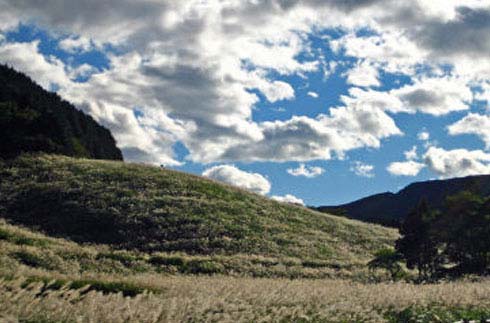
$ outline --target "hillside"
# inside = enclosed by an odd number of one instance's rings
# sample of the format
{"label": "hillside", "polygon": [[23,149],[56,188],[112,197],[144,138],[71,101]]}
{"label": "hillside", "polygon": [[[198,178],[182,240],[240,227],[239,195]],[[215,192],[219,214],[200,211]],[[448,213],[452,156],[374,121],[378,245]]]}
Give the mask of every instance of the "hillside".
{"label": "hillside", "polygon": [[334,206],[321,206],[317,208],[318,211],[330,213],[341,213],[350,218],[370,222],[397,225],[419,202],[423,198],[427,199],[429,205],[433,208],[442,208],[447,197],[462,191],[468,190],[483,196],[490,196],[490,175],[480,175],[461,178],[457,178],[442,180],[436,180],[414,183],[409,185],[397,193],[388,192],[374,195],[346,204]]}
{"label": "hillside", "polygon": [[227,256],[241,254],[315,261],[339,268],[365,264],[377,249],[392,244],[398,235],[394,230],[315,212],[302,207],[275,202],[267,198],[196,176],[155,167],[117,162],[77,159],[48,155],[35,156],[22,156],[14,160],[3,163],[0,168],[0,215],[11,222],[39,230],[49,235],[67,238],[76,242],[106,244],[118,249],[136,250],[142,252],[179,252],[191,255],[218,255]]}
{"label": "hillside", "polygon": [[109,130],[101,126],[89,116],[78,110],[74,106],[60,98],[57,94],[48,92],[32,81],[29,77],[6,66],[0,64],[0,138],[2,138],[2,145],[0,145],[0,158],[12,158],[24,152],[43,152],[98,159],[122,160],[122,155],[115,142]]}
{"label": "hillside", "polygon": [[[289,258],[280,263],[276,259],[257,256],[185,256],[181,254],[149,254],[127,251],[117,251],[103,245],[82,246],[73,242],[49,237],[20,227],[7,224],[0,218],[0,322],[7,322],[179,322],[308,322],[453,322],[465,320],[483,321],[490,316],[489,280],[471,280],[417,285],[398,282],[372,283],[373,271],[363,278],[371,283],[365,283],[359,275],[349,277],[358,281],[346,280],[345,271],[334,271],[328,280],[328,270],[320,267],[318,262],[302,263]],[[326,279],[303,279],[317,277]]]}

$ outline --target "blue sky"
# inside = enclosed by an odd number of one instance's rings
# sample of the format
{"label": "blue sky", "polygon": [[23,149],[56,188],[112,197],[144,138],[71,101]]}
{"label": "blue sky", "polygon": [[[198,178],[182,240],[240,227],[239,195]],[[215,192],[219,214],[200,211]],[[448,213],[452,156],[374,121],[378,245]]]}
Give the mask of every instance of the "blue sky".
{"label": "blue sky", "polygon": [[[287,6],[282,1],[232,2],[225,4],[216,1],[148,2],[119,2],[107,16],[84,1],[58,8],[54,0],[43,5],[7,1],[0,9],[0,61],[23,71],[46,88],[59,93],[112,131],[127,160],[165,166],[214,178],[281,200],[302,202],[308,205],[330,205],[344,203],[378,192],[396,191],[415,181],[490,173],[490,119],[487,100],[490,95],[490,47],[489,2],[417,2],[410,8],[394,2],[387,6],[379,1],[347,5],[328,0],[322,4],[312,1]],[[453,46],[446,41],[451,34],[460,46]]]}

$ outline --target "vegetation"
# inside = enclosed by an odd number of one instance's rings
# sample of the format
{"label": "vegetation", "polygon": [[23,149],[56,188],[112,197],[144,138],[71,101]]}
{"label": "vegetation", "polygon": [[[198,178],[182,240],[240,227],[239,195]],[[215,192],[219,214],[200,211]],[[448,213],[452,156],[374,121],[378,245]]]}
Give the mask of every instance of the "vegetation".
{"label": "vegetation", "polygon": [[[281,268],[283,273],[300,268],[301,263],[290,259],[282,261],[264,257],[240,255],[232,256],[192,256],[181,254],[149,254],[133,251],[115,250],[106,245],[82,245],[62,239],[49,237],[0,221],[0,321],[13,322],[170,322],[232,321],[241,322],[434,322],[452,322],[463,319],[481,320],[490,316],[490,280],[448,282],[436,284],[416,285],[404,283],[371,283],[359,279],[363,276],[344,276],[351,280],[341,279],[342,272],[334,272],[330,279],[304,279],[311,276],[288,276],[269,278],[266,274],[261,278],[241,272],[250,263],[256,263],[271,275]],[[240,266],[229,272],[217,273],[193,271],[191,276],[183,264],[210,263],[218,264],[219,259],[225,266],[231,259]],[[312,273],[323,268],[304,268],[302,273]]]}
{"label": "vegetation", "polygon": [[401,227],[400,232],[402,236],[396,243],[396,248],[406,262],[408,268],[417,268],[421,280],[437,279],[446,276],[461,276],[467,274],[485,275],[490,273],[490,197],[484,198],[468,191],[464,191],[448,198],[445,208],[439,211],[430,209],[426,201],[422,201],[416,209],[410,213]]}
{"label": "vegetation", "polygon": [[412,285],[404,283],[366,285],[340,280],[295,280],[222,277],[161,276],[147,278],[163,292],[143,293],[133,297],[125,297],[121,294],[108,294],[85,287],[75,290],[66,287],[49,290],[49,283],[38,282],[25,286],[25,280],[17,278],[0,281],[0,321],[43,322],[256,322],[444,322],[455,322],[459,320],[477,320],[482,322],[490,316],[490,304],[489,299],[490,282],[457,282],[432,285]]}
{"label": "vegetation", "polygon": [[[398,254],[389,248],[398,236],[395,230],[314,212],[302,207],[274,202],[264,197],[198,177],[154,167],[47,155],[25,155],[13,160],[0,162],[0,213],[5,220],[0,220],[0,321],[43,322],[225,322],[229,321],[244,322],[449,322],[464,319],[480,320],[489,317],[490,282],[486,280],[450,282],[420,285],[385,282],[400,278],[404,271],[399,267]],[[32,230],[40,230],[62,238],[50,237]],[[135,237],[144,230],[148,231],[147,236]],[[205,247],[192,249],[201,242]],[[388,269],[387,274],[377,268]]]}
{"label": "vegetation", "polygon": [[2,138],[2,145],[0,145],[0,158],[12,158],[24,152],[42,152],[62,154],[70,156],[104,159],[122,160],[121,152],[116,146],[115,141],[108,129],[101,126],[89,116],[78,110],[74,106],[60,98],[57,94],[47,92],[25,75],[14,70],[4,65],[0,65],[0,138]]}
{"label": "vegetation", "polygon": [[328,267],[342,270],[357,266],[364,267],[375,250],[391,245],[398,236],[395,230],[311,211],[307,208],[277,202],[261,196],[203,178],[161,168],[116,162],[87,160],[45,155],[37,156],[26,155],[0,165],[0,215],[15,223],[38,229],[50,235],[67,238],[77,242],[107,244],[118,249],[135,250],[150,253],[184,253],[188,255],[229,256],[240,254],[253,255],[270,258],[291,258],[307,267]]}
{"label": "vegetation", "polygon": [[368,263],[368,267],[373,270],[376,269],[382,269],[387,270],[390,274],[392,280],[394,281],[398,280],[402,278],[406,275],[400,263],[402,259],[402,255],[398,252],[393,249],[389,248],[379,250],[375,255],[375,258]]}
{"label": "vegetation", "polygon": [[479,175],[460,178],[456,178],[440,180],[436,180],[414,183],[409,185],[397,193],[388,192],[369,196],[347,204],[335,206],[323,206],[316,208],[318,211],[345,216],[349,218],[371,223],[375,223],[398,228],[406,217],[419,202],[422,199],[426,199],[429,205],[435,209],[443,209],[448,197],[464,191],[468,191],[481,197],[485,197],[490,195],[490,175]]}

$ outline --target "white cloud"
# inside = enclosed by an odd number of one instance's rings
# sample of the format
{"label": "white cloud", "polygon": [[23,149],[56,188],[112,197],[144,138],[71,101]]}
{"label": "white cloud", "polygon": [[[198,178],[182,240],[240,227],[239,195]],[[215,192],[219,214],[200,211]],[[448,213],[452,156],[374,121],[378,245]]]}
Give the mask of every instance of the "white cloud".
{"label": "white cloud", "polygon": [[262,195],[269,193],[271,186],[270,182],[263,176],[257,173],[252,173],[241,170],[234,166],[230,165],[221,165],[217,166],[214,166],[205,170],[202,174],[203,176],[248,190]]}
{"label": "white cloud", "polygon": [[358,176],[371,178],[374,177],[374,166],[369,164],[364,163],[359,161],[355,161],[357,162],[354,162],[350,169],[353,172]]}
{"label": "white cloud", "polygon": [[468,103],[472,100],[473,96],[471,91],[463,79],[459,79],[446,77],[441,78],[430,78],[418,80],[412,85],[407,85],[399,89],[390,92],[398,98],[399,98],[407,111],[418,111],[436,116],[444,115],[450,112],[470,109]]}
{"label": "white cloud", "polygon": [[412,160],[407,160],[409,161],[401,162],[394,162],[390,164],[387,168],[387,171],[393,175],[400,176],[416,176],[425,166],[425,164],[417,162]]}
{"label": "white cloud", "polygon": [[45,57],[38,52],[39,41],[32,41],[34,42],[16,43],[6,43],[0,46],[0,62],[6,64],[10,65],[32,77],[34,79],[45,89],[50,90],[51,85],[55,84],[63,87],[71,82],[65,72],[65,66],[62,61],[54,57]]}
{"label": "white cloud", "polygon": [[319,97],[318,93],[311,91],[310,91],[306,94],[309,96],[313,98],[317,98]]}
{"label": "white cloud", "polygon": [[301,163],[298,168],[294,168],[287,169],[287,171],[290,175],[295,176],[303,176],[308,178],[312,178],[317,177],[324,173],[325,169],[321,167],[313,166],[305,166],[305,164]]}
{"label": "white cloud", "polygon": [[[457,1],[420,1],[414,2],[370,0],[366,1],[313,0],[297,1],[147,1],[111,0],[89,3],[85,1],[66,1],[62,7],[56,0],[37,2],[8,0],[0,2],[0,30],[12,29],[19,21],[37,24],[55,35],[72,35],[59,45],[69,50],[88,50],[89,45],[104,49],[104,44],[117,49],[122,55],[109,54],[109,68],[97,74],[86,68],[77,70],[67,67],[59,60],[41,55],[35,43],[12,44],[4,41],[0,46],[0,60],[25,72],[48,89],[53,82],[61,86],[60,94],[110,128],[129,160],[178,164],[171,147],[181,141],[190,152],[189,159],[199,162],[227,160],[274,161],[326,159],[360,147],[379,147],[383,139],[402,133],[387,112],[421,112],[437,116],[466,109],[472,98],[467,84],[487,83],[490,72],[490,8],[483,2],[467,0]],[[344,106],[331,108],[328,114],[312,117],[294,117],[288,120],[254,121],[252,112],[259,99],[251,90],[258,90],[271,102],[294,99],[294,90],[290,84],[276,79],[277,75],[307,77],[307,73],[321,69],[328,74],[337,64],[308,55],[312,49],[308,34],[330,27],[338,28],[347,34],[328,43],[337,52],[342,51],[358,60],[360,69],[376,67],[377,72],[385,71],[415,77],[412,84],[387,92],[351,89]],[[351,82],[364,86],[376,85],[372,68],[365,76],[352,71]],[[91,76],[87,83],[80,84],[71,82],[77,76]],[[450,77],[441,72],[440,65],[453,67]],[[373,31],[367,36],[358,36],[360,27]],[[133,116],[136,106],[145,117]],[[157,123],[148,119],[157,114]]]}
{"label": "white cloud", "polygon": [[436,77],[419,80],[415,80],[413,84],[406,85],[400,88],[384,92],[372,90],[365,90],[353,87],[349,91],[349,95],[340,97],[345,104],[350,105],[375,107],[384,110],[396,113],[404,112],[409,113],[414,113],[419,112],[436,116],[444,115],[451,112],[465,110],[469,109],[469,103],[473,97],[472,92],[464,80],[446,77]]}
{"label": "white cloud", "polygon": [[70,78],[70,79],[85,78],[97,72],[98,72],[97,68],[91,65],[85,63],[75,68],[70,68],[68,74]]}
{"label": "white cloud", "polygon": [[304,201],[302,199],[298,198],[293,195],[289,194],[287,194],[283,196],[272,196],[271,198],[274,200],[281,202],[304,205]]}
{"label": "white cloud", "polygon": [[280,81],[274,81],[269,83],[265,86],[258,86],[258,87],[270,102],[275,102],[281,100],[289,100],[295,98],[295,93],[293,88],[288,83]]}
{"label": "white cloud", "polygon": [[429,169],[437,174],[442,178],[457,177],[462,177],[470,175],[486,174],[490,174],[490,155],[481,150],[474,150],[470,151],[466,149],[445,150],[442,148],[434,147],[430,147],[424,155],[424,159],[425,163]]}
{"label": "white cloud", "polygon": [[93,47],[93,46],[90,39],[83,37],[73,38],[75,37],[69,37],[60,41],[58,45],[60,48],[69,53],[77,53],[90,51]]}
{"label": "white cloud", "polygon": [[414,160],[418,159],[417,151],[417,147],[415,146],[414,146],[409,150],[404,152],[404,155],[407,160]]}
{"label": "white cloud", "polygon": [[378,70],[375,66],[367,61],[363,61],[362,63],[359,63],[347,72],[347,83],[358,86],[366,87],[375,86],[381,85],[378,79],[379,75]]}
{"label": "white cloud", "polygon": [[[342,156],[347,151],[358,148],[365,147],[379,148],[381,139],[402,134],[391,117],[379,109],[366,107],[355,106],[347,107],[330,108],[330,115],[320,115],[314,119],[303,116],[295,116],[289,120],[283,121],[263,122],[258,125],[263,138],[255,141],[247,141],[232,146],[222,152],[220,157],[216,157],[216,150],[213,157],[222,160],[269,161],[306,161],[318,159],[332,159],[332,153]],[[207,156],[199,156],[200,161],[207,160]],[[201,145],[206,144],[201,141]]]}
{"label": "white cloud", "polygon": [[346,55],[385,65],[382,67],[390,72],[400,72],[410,74],[413,72],[414,65],[419,64],[424,61],[428,53],[420,48],[405,35],[401,32],[391,30],[378,35],[363,37],[359,37],[354,34],[349,34],[336,40],[331,41],[330,44],[335,51],[345,50]]}
{"label": "white cloud", "polygon": [[474,113],[469,113],[465,117],[453,124],[448,127],[448,131],[450,135],[473,134],[479,136],[486,146],[486,149],[490,149],[490,116],[486,115],[482,115]]}
{"label": "white cloud", "polygon": [[424,130],[422,131],[420,131],[417,135],[418,140],[422,141],[426,141],[430,139],[430,133]]}

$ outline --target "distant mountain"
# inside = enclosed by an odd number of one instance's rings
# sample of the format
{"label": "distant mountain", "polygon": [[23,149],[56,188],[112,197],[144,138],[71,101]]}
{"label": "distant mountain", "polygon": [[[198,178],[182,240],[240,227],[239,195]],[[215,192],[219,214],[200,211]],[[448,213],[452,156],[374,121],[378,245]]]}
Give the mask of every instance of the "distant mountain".
{"label": "distant mountain", "polygon": [[0,65],[0,137],[2,141],[0,148],[0,158],[12,158],[24,152],[43,152],[61,154],[71,156],[99,159],[122,160],[122,153],[117,147],[114,139],[109,130],[101,126],[91,117],[78,110],[71,104],[60,98],[57,94],[46,91],[25,75],[5,65]]}
{"label": "distant mountain", "polygon": [[481,175],[477,176],[473,176],[443,180],[436,180],[414,183],[409,185],[397,193],[386,192],[370,196],[350,203],[334,206],[322,206],[315,208],[322,212],[340,215],[350,218],[368,222],[379,223],[392,226],[397,226],[403,219],[418,203],[422,198],[426,198],[430,206],[438,209],[442,208],[447,197],[455,194],[461,191],[468,190],[483,196],[490,196],[490,175]]}

